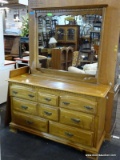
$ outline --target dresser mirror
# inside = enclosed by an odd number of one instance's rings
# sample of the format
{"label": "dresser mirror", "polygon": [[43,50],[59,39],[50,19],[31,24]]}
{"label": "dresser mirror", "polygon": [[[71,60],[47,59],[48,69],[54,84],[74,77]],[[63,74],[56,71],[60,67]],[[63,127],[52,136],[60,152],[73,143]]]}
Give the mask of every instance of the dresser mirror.
{"label": "dresser mirror", "polygon": [[36,42],[37,44],[36,50],[37,56],[36,55],[37,68],[43,68],[50,69],[61,70],[69,72],[90,74],[91,75],[96,75],[98,69],[99,55],[101,43],[102,35],[102,29],[104,18],[104,9],[102,8],[96,8],[92,9],[69,9],[61,10],[63,9],[57,10],[35,10],[37,19],[36,17],[37,38]]}

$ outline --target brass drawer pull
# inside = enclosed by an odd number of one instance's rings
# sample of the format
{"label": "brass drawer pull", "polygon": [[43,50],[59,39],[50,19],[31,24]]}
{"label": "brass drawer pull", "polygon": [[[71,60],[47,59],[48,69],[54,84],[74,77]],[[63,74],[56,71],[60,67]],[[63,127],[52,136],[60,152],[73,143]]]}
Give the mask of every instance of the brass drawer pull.
{"label": "brass drawer pull", "polygon": [[26,119],[26,123],[29,125],[33,124],[33,121],[27,120]]}
{"label": "brass drawer pull", "polygon": [[35,96],[30,94],[28,96],[32,98]]}
{"label": "brass drawer pull", "polygon": [[17,91],[13,91],[13,94],[17,94],[18,92]]}
{"label": "brass drawer pull", "polygon": [[71,134],[73,133],[65,132],[65,135],[69,137],[73,137],[75,135]]}
{"label": "brass drawer pull", "polygon": [[63,102],[63,104],[67,105],[71,104],[68,102]]}
{"label": "brass drawer pull", "polygon": [[52,114],[52,112],[44,111],[45,114],[49,116],[53,115]]}
{"label": "brass drawer pull", "polygon": [[47,101],[51,101],[51,98],[43,98]]}
{"label": "brass drawer pull", "polygon": [[29,108],[26,106],[21,106],[22,109],[27,110]]}
{"label": "brass drawer pull", "polygon": [[80,119],[75,118],[71,118],[72,121],[76,123],[79,123],[80,121]]}
{"label": "brass drawer pull", "polygon": [[92,110],[93,108],[89,106],[85,106],[83,107],[89,110]]}

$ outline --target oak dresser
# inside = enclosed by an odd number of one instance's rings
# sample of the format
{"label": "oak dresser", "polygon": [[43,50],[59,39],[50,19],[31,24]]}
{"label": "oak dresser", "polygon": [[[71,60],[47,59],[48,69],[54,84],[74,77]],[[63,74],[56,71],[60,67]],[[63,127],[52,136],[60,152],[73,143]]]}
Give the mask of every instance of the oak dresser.
{"label": "oak dresser", "polygon": [[105,133],[105,128],[104,130],[105,122],[106,108],[107,94],[110,88],[109,86],[105,85],[100,85],[89,83],[82,82],[71,80],[60,79],[52,76],[47,78],[44,73],[39,75],[24,73],[9,79],[11,108],[11,117],[10,128],[13,130],[21,130],[43,137],[71,146],[80,150],[84,150],[88,153],[98,153],[101,145],[104,139]]}

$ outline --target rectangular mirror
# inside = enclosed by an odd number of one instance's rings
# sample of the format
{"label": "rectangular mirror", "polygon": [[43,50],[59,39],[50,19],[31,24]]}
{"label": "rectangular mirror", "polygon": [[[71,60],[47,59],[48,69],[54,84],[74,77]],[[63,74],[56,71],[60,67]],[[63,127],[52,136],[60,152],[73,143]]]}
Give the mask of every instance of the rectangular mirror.
{"label": "rectangular mirror", "polygon": [[104,18],[104,13],[103,8],[95,8],[93,9],[67,9],[61,10],[63,9],[57,10],[37,10],[35,11],[37,16],[37,42],[37,51],[36,49],[37,55],[37,68],[42,68],[60,70],[77,73],[96,75],[97,74],[99,58],[99,54],[102,36],[102,29]]}

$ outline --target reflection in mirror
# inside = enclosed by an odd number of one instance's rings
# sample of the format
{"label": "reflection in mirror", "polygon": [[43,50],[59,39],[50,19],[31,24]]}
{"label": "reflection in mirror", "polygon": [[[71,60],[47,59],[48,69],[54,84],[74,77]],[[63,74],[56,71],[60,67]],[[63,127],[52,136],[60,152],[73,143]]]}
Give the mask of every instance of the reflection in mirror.
{"label": "reflection in mirror", "polygon": [[[95,75],[97,71],[100,44],[103,19],[102,12],[93,12],[93,11],[89,13],[88,10],[83,14],[77,13],[73,15],[68,12],[65,16],[64,11],[60,15],[53,13],[55,14],[47,14],[47,10],[44,14],[37,12],[38,16],[37,15],[38,19],[37,21],[38,25],[38,54],[39,60],[38,62],[42,68],[46,68],[53,69],[63,70],[71,72],[84,73],[91,74]],[[53,36],[57,42],[58,43],[56,43],[52,45],[49,44],[50,40]],[[67,54],[69,47],[71,48],[70,53],[71,54]]]}

